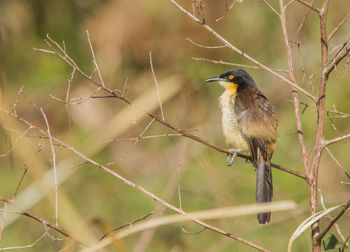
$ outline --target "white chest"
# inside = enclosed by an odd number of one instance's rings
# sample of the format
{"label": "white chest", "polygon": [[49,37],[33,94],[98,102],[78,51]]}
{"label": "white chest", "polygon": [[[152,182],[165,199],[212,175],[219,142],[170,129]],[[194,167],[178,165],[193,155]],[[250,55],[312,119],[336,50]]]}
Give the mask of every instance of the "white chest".
{"label": "white chest", "polygon": [[224,92],[219,99],[222,115],[222,123],[223,135],[224,133],[226,143],[231,147],[235,149],[240,149],[245,152],[249,151],[248,150],[248,146],[247,143],[244,139],[239,129],[236,116],[234,112],[235,95],[230,96],[228,92]]}

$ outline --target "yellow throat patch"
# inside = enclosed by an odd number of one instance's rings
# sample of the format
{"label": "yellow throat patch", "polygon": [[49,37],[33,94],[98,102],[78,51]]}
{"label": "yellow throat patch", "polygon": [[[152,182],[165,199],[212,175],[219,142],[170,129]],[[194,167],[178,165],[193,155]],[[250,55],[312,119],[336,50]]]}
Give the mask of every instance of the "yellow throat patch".
{"label": "yellow throat patch", "polygon": [[224,87],[226,91],[229,95],[229,96],[234,95],[237,93],[238,84],[236,84],[232,82],[220,81],[220,85]]}

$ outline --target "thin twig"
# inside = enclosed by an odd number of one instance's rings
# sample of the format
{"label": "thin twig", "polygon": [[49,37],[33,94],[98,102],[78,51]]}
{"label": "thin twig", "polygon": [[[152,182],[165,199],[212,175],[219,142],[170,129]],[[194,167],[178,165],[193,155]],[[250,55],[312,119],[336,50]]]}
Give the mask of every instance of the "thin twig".
{"label": "thin twig", "polygon": [[[299,96],[297,90],[293,87],[292,93],[293,97],[294,110],[296,121],[298,136],[300,148],[301,150],[303,163],[306,174],[308,175],[309,170],[308,167],[308,157],[306,148],[304,140],[302,124],[301,122],[300,107]],[[296,82],[294,72],[292,54],[291,47],[289,41],[286,22],[286,8],[284,4],[283,0],[279,0],[280,6],[280,13],[281,11],[280,19],[283,35],[286,50],[288,66],[288,71],[290,79],[295,83]]]}
{"label": "thin twig", "polygon": [[[338,63],[339,64],[342,59],[347,56],[349,52],[347,48],[348,44],[350,43],[350,39],[349,39],[343,43],[335,48],[341,47],[332,59],[329,60],[328,65],[328,69],[329,69],[333,66],[334,69]],[[309,80],[309,81],[315,77],[315,76],[321,72],[321,68],[317,69],[313,74],[310,75]],[[328,71],[332,71],[333,69],[329,70],[326,70],[326,75]],[[343,51],[344,49],[348,51],[347,52]],[[337,62],[337,64],[334,63]]]}
{"label": "thin twig", "polygon": [[162,104],[160,95],[159,91],[158,84],[155,74],[153,66],[152,57],[152,52],[150,51],[149,55],[151,70],[154,81],[156,88],[158,100],[161,112],[162,118],[164,120],[165,120]]}
{"label": "thin twig", "polygon": [[269,2],[265,0],[259,0],[261,1],[267,6],[279,17],[281,16],[281,14],[277,12],[277,10],[273,8]]}
{"label": "thin twig", "polygon": [[134,224],[140,221],[144,220],[150,216],[153,215],[154,212],[153,211],[149,213],[144,216],[137,219],[133,221],[117,227],[112,229],[112,230],[103,235],[99,240],[101,241],[102,240],[106,237],[110,235],[111,233],[128,226],[130,227]]}
{"label": "thin twig", "polygon": [[[32,128],[30,127],[27,129],[21,134],[17,137],[12,145],[9,149],[9,150],[4,153],[0,154],[0,156],[1,158],[6,156],[14,150],[15,146],[19,141],[19,140],[27,134]],[[14,113],[16,113],[15,111]]]}
{"label": "thin twig", "polygon": [[[134,138],[134,142],[133,147],[135,147],[141,140],[142,138],[143,140],[143,136],[155,120],[153,118],[142,131],[138,137]],[[129,148],[123,155],[123,156],[116,161],[110,162],[107,164],[110,165],[115,164],[121,161],[126,158],[129,154],[131,152],[132,148]]]}
{"label": "thin twig", "polygon": [[330,145],[331,144],[336,143],[345,139],[350,138],[350,134],[347,134],[345,135],[331,139],[327,140],[324,142],[324,146]]}
{"label": "thin twig", "polygon": [[13,196],[12,199],[13,200],[15,199],[19,190],[20,186],[21,185],[24,178],[27,173],[28,170],[35,156],[40,152],[41,152],[42,148],[42,147],[40,144],[37,149],[36,149],[34,153],[31,157],[28,163],[26,164],[25,162],[24,167],[24,171],[20,179]]}
{"label": "thin twig", "polygon": [[167,134],[160,134],[154,135],[142,136],[126,138],[118,138],[110,141],[108,142],[125,141],[135,141],[139,139],[147,139],[163,137],[178,137],[183,136],[183,134],[175,133],[169,133]]}
{"label": "thin twig", "polygon": [[86,28],[86,32],[89,46],[90,46],[90,50],[93,58],[93,62],[94,64],[100,79],[102,86],[105,86],[100,70],[96,60],[95,54],[90,40],[90,35],[88,30]]}
{"label": "thin twig", "polygon": [[128,79],[127,77],[124,83],[123,89],[121,95],[121,96],[125,96],[126,91],[127,93],[128,87],[127,85]]}
{"label": "thin twig", "polygon": [[[341,231],[340,230],[339,225],[336,223],[334,223],[335,228],[337,231],[340,237],[342,238],[343,242],[345,242],[345,238]],[[321,204],[323,209],[325,210],[327,209],[324,203],[324,198],[322,192],[321,188],[320,190],[319,188],[320,198],[320,202]],[[334,218],[329,214],[327,214],[327,216],[330,220],[334,220]]]}
{"label": "thin twig", "polygon": [[[77,240],[71,236],[68,232],[56,225],[52,223],[51,223],[45,219],[41,218],[42,217],[37,216],[30,212],[25,210],[20,210],[20,208],[18,214],[28,217],[49,227],[78,243],[83,244],[83,243]],[[1,195],[0,196],[0,201],[2,201],[12,205],[18,209],[13,203],[13,201]]]}
{"label": "thin twig", "polygon": [[344,24],[350,17],[350,13],[348,13],[344,18],[333,30],[328,36],[328,41],[330,41],[335,34]]}
{"label": "thin twig", "polygon": [[318,14],[320,14],[320,9],[319,9],[312,4],[311,4],[308,2],[304,0],[297,0],[298,2],[306,6],[317,13]]}
{"label": "thin twig", "polygon": [[181,229],[185,234],[192,235],[196,235],[201,233],[207,229],[208,228],[204,227],[200,230],[196,232],[190,232],[185,229],[185,226],[182,226]]}
{"label": "thin twig", "polygon": [[71,76],[68,80],[68,84],[67,89],[65,103],[66,113],[67,115],[68,125],[70,132],[72,141],[72,145],[74,145],[74,141],[72,125],[72,121],[71,116],[69,110],[69,98],[71,87],[71,83],[74,77],[75,71],[74,67]]}
{"label": "thin twig", "polygon": [[338,55],[329,66],[325,68],[324,73],[325,77],[328,78],[330,74],[341,61],[350,54],[350,48],[345,47],[343,52]]}
{"label": "thin twig", "polygon": [[211,49],[216,49],[228,47],[226,45],[216,46],[207,46],[196,43],[192,40],[190,38],[186,38],[186,40],[187,40],[194,45],[202,48]]}
{"label": "thin twig", "polygon": [[339,219],[349,208],[350,206],[350,199],[345,205],[339,214],[335,217],[334,218],[325,229],[317,238],[319,242],[322,240],[322,239],[327,233],[330,229]]}
{"label": "thin twig", "polygon": [[46,236],[47,236],[47,233],[46,232],[43,234],[36,240],[32,243],[27,245],[19,246],[8,247],[0,248],[1,251],[9,250],[22,249],[29,248],[33,247]]}
{"label": "thin twig", "polygon": [[226,16],[227,12],[233,8],[237,2],[241,3],[243,1],[241,0],[233,0],[233,1],[229,7],[227,5],[227,0],[226,0],[225,9],[225,13],[219,18],[214,21],[218,22],[224,18]]}
{"label": "thin twig", "polygon": [[58,226],[58,184],[57,179],[56,160],[56,156],[52,138],[48,121],[46,116],[42,108],[40,108],[40,110],[42,114],[46,124],[47,128],[47,135],[49,138],[50,146],[52,154],[52,160],[54,177],[55,191],[55,216],[54,221],[56,226]]}
{"label": "thin twig", "polygon": [[[227,62],[220,59],[218,60],[213,60],[205,58],[192,57],[193,60],[200,61],[210,62],[215,64],[219,64],[235,66],[248,68],[253,69],[257,69],[264,70],[263,68],[259,66],[255,66],[242,64]],[[270,68],[274,71],[279,72],[288,73],[288,70],[275,68]]]}
{"label": "thin twig", "polygon": [[329,149],[328,147],[325,147],[326,150],[333,160],[343,171],[348,177],[349,175],[346,170],[343,166],[336,158]]}

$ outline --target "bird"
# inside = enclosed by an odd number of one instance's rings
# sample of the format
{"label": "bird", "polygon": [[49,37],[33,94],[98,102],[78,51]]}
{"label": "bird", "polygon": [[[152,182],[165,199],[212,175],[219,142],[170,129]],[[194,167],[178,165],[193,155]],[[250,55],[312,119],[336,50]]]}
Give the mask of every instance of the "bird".
{"label": "bird", "polygon": [[[238,153],[247,154],[251,156],[251,162],[257,171],[256,180],[256,203],[272,202],[273,190],[271,166],[271,160],[275,145],[278,136],[277,131],[278,121],[275,107],[271,105],[268,99],[258,88],[252,77],[248,73],[242,69],[232,69],[223,73],[219,76],[207,79],[204,83],[214,82],[218,82],[225,90],[219,99],[219,103],[222,114],[222,128],[226,143],[235,154],[226,156],[230,166],[231,166]],[[269,224],[271,215],[271,212],[257,213],[258,222],[261,224]]]}

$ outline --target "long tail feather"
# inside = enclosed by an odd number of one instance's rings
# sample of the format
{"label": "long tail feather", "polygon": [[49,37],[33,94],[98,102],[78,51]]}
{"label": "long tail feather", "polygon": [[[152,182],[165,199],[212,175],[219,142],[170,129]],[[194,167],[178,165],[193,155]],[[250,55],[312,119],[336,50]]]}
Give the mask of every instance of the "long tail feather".
{"label": "long tail feather", "polygon": [[[270,202],[272,199],[273,194],[272,179],[272,175],[271,171],[270,162],[258,162],[257,165],[256,189],[256,203]],[[258,220],[260,224],[268,224],[270,221],[271,212],[266,212],[264,213],[259,213],[257,214]]]}

